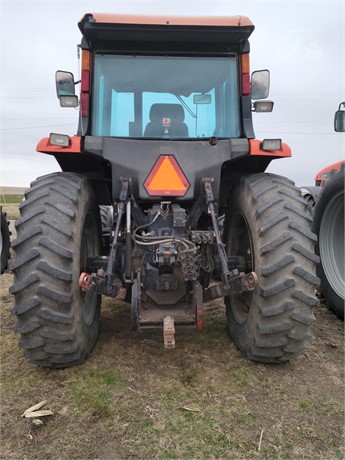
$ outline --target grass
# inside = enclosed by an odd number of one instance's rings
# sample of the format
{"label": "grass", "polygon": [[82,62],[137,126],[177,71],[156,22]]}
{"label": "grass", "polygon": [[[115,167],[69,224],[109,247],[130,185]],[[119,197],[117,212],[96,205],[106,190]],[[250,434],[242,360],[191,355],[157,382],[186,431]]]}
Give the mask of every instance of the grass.
{"label": "grass", "polygon": [[311,402],[309,401],[303,400],[299,402],[299,407],[302,412],[304,412],[312,409],[313,406]]}
{"label": "grass", "polygon": [[11,195],[5,194],[6,195],[2,194],[0,196],[0,203],[1,205],[12,204],[19,204],[21,203],[23,199],[23,195],[21,194],[15,194]]}
{"label": "grass", "polygon": [[4,212],[6,212],[7,216],[7,220],[11,219],[12,220],[19,218],[19,206],[23,199],[23,195],[19,194],[15,194],[11,195],[7,194],[0,194],[0,203],[2,207]]}
{"label": "grass", "polygon": [[[123,458],[148,459],[315,459],[330,460],[344,458],[343,438],[344,432],[344,417],[343,330],[328,311],[317,323],[318,328],[305,356],[298,360],[279,366],[272,366],[255,363],[243,359],[227,334],[223,310],[206,316],[204,334],[194,333],[176,336],[176,350],[163,350],[161,335],[130,333],[130,310],[126,304],[103,300],[102,327],[100,339],[88,361],[81,366],[57,370],[41,369],[28,363],[18,347],[18,336],[13,331],[15,319],[9,312],[13,301],[7,290],[12,281],[12,274],[6,273],[0,278],[1,296],[1,437],[2,441],[1,458],[12,459],[50,458],[63,459],[119,459]],[[43,399],[48,401],[46,407],[54,411],[54,416],[42,418],[43,425],[34,425],[31,420],[20,417],[24,410]],[[4,207],[11,219],[18,217],[18,204],[6,204]],[[333,347],[328,347],[327,336],[332,338]],[[261,432],[262,442],[258,450]]]}
{"label": "grass", "polygon": [[[41,369],[27,363],[17,345],[18,337],[12,331],[15,320],[9,313],[11,298],[7,291],[12,275],[6,273],[2,286],[3,304],[7,306],[1,310],[2,420],[2,458],[11,459],[51,458],[64,459],[107,459],[111,458],[160,459],[296,459],[326,459],[343,458],[343,397],[341,353],[335,356],[334,350],[319,343],[310,352],[309,359],[299,360],[280,366],[268,366],[251,362],[242,358],[226,333],[224,312],[206,317],[205,332],[201,334],[193,333],[176,336],[176,350],[164,350],[161,335],[130,333],[128,305],[104,300],[102,330],[99,342],[87,362],[80,366],[57,370]],[[54,411],[54,416],[43,419],[43,426],[34,426],[31,421],[20,417],[23,410],[44,399],[48,401],[46,407]],[[333,362],[335,362],[334,380],[323,368]],[[258,451],[261,432],[262,442]]]}
{"label": "grass", "polygon": [[87,414],[95,416],[96,414],[103,417],[108,417],[111,413],[112,399],[117,392],[121,393],[124,389],[124,381],[122,377],[113,370],[96,368],[92,369],[86,368],[82,373],[82,380],[79,376],[69,379],[67,383],[66,394],[66,398],[69,402],[73,410],[77,414]]}
{"label": "grass", "polygon": [[4,204],[3,206],[2,204],[3,212],[6,212],[7,216],[7,220],[13,220],[19,218],[20,215],[19,210],[19,204]]}

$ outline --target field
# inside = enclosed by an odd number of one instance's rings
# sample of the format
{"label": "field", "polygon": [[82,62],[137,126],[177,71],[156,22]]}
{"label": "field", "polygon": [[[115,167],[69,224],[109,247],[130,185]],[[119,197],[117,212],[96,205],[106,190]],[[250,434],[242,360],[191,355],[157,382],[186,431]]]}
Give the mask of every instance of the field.
{"label": "field", "polygon": [[[221,301],[209,304],[204,332],[176,336],[176,350],[164,350],[162,336],[130,332],[130,311],[126,304],[103,300],[101,336],[88,361],[80,366],[59,370],[42,369],[28,363],[18,346],[18,335],[14,332],[15,318],[10,313],[12,298],[8,291],[13,274],[8,270],[1,279],[1,459],[290,459],[344,459],[344,341],[343,323],[332,314],[323,302],[315,311],[317,321],[313,328],[313,336],[305,353],[298,359],[282,365],[263,365],[243,359],[226,332],[224,307]],[[49,409],[55,414],[34,420],[20,417],[26,409],[43,400],[48,401],[42,409]]]}
{"label": "field", "polygon": [[[19,203],[23,200],[23,193],[8,194],[4,194],[2,193],[2,189],[0,187],[0,204],[3,208],[4,212],[6,212],[7,216],[7,219],[12,220],[16,219],[18,216],[18,207]],[[20,188],[16,189],[15,188],[15,192],[20,192]]]}

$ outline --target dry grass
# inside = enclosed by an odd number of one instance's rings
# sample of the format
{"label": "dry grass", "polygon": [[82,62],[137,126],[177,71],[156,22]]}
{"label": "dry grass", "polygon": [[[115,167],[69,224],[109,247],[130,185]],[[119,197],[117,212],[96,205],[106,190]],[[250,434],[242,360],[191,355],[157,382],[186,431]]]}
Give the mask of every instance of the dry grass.
{"label": "dry grass", "polygon": [[[1,277],[2,297],[1,324],[1,399],[2,458],[11,459],[209,459],[213,458],[232,459],[344,459],[343,440],[343,409],[344,405],[343,366],[343,325],[324,307],[317,312],[319,322],[314,331],[315,336],[303,358],[281,366],[260,365],[243,359],[229,339],[225,327],[224,311],[220,309],[207,317],[205,332],[181,335],[176,338],[177,349],[164,351],[162,336],[130,332],[130,314],[127,304],[115,304],[108,300],[104,302],[101,337],[90,358],[84,365],[56,371],[37,368],[26,361],[17,345],[18,338],[13,332],[14,319],[9,313],[12,300],[7,290],[13,275],[7,273]],[[31,421],[20,416],[28,407],[44,399],[48,400],[46,407],[54,412],[54,416],[43,418],[43,425],[35,426]]]}
{"label": "dry grass", "polygon": [[19,203],[8,203],[6,204],[2,204],[3,211],[6,212],[8,221],[9,220],[13,220],[19,218],[20,214],[19,213]]}

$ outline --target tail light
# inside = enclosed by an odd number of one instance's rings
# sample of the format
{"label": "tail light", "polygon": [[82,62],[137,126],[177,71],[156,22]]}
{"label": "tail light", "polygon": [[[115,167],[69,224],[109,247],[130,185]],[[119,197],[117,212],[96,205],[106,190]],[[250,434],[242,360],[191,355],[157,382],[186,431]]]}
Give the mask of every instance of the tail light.
{"label": "tail light", "polygon": [[90,90],[90,78],[91,60],[91,56],[90,51],[86,50],[82,50],[82,55],[81,78],[81,94],[80,96],[81,114],[83,117],[87,117],[89,114],[89,106],[90,100],[89,96]]}
{"label": "tail light", "polygon": [[89,94],[87,93],[81,93],[80,98],[81,114],[83,117],[87,117],[89,114]]}
{"label": "tail light", "polygon": [[241,74],[242,94],[245,96],[250,95],[250,68],[249,55],[248,53],[246,54],[242,54],[241,59]]}

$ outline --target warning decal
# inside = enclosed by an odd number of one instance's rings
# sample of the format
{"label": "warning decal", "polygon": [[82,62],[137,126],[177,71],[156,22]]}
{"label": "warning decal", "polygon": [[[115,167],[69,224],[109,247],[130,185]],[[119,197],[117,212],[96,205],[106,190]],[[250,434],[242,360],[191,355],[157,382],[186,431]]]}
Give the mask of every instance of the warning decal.
{"label": "warning decal", "polygon": [[189,188],[189,183],[175,159],[173,155],[161,155],[158,159],[146,180],[144,186],[150,196],[184,196]]}

